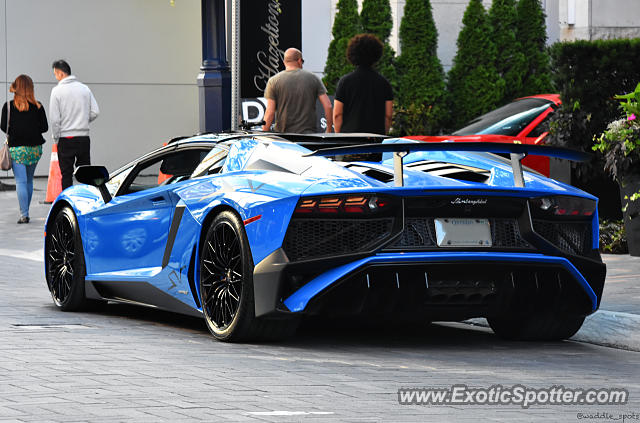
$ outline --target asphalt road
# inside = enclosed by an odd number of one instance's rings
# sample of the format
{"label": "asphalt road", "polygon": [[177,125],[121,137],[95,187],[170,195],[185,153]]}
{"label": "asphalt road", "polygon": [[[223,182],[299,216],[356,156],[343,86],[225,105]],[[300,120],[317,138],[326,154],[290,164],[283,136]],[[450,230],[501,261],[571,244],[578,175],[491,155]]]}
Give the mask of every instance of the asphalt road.
{"label": "asphalt road", "polygon": [[[0,421],[32,422],[199,421],[346,421],[350,422],[403,421],[622,421],[640,421],[640,353],[573,341],[546,343],[506,342],[496,338],[489,329],[462,324],[436,324],[412,331],[313,326],[303,327],[295,338],[275,344],[225,344],[212,339],[201,320],[153,310],[113,304],[101,311],[86,313],[63,313],[55,309],[45,285],[42,258],[43,223],[48,207],[38,203],[44,196],[43,190],[35,193],[30,225],[17,225],[17,201],[13,192],[0,192]],[[459,383],[476,388],[521,385],[537,389],[561,385],[567,388],[624,388],[630,392],[627,405],[533,405],[525,409],[518,405],[399,405],[399,388],[448,388]],[[624,295],[615,290],[608,304],[622,312],[636,312],[635,289]],[[634,277],[637,268],[626,266],[631,259],[618,262],[622,270],[610,269],[610,275]]]}

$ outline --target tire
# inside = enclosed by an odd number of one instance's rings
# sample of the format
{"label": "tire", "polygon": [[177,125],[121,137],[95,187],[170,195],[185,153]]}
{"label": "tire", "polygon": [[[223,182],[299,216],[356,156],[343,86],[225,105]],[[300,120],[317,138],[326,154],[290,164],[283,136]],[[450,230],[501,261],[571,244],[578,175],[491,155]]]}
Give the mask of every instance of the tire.
{"label": "tire", "polygon": [[491,317],[487,319],[490,326],[495,333],[502,338],[509,340],[536,341],[555,341],[567,339],[574,335],[581,327],[586,317],[561,313],[545,312],[545,313],[526,315],[508,315],[496,317]]}
{"label": "tire", "polygon": [[64,207],[58,211],[46,235],[45,244],[46,278],[48,287],[55,305],[62,311],[75,311],[86,308],[90,304],[85,297],[85,280],[86,270],[81,238],[75,214],[69,207]]}
{"label": "tire", "polygon": [[295,321],[287,319],[278,320],[256,319],[253,292],[253,264],[248,241],[243,223],[237,215],[230,211],[223,211],[214,218],[207,230],[201,246],[199,269],[200,279],[199,283],[201,304],[207,327],[215,338],[222,341],[233,342],[253,340],[274,340],[292,335],[296,328]]}

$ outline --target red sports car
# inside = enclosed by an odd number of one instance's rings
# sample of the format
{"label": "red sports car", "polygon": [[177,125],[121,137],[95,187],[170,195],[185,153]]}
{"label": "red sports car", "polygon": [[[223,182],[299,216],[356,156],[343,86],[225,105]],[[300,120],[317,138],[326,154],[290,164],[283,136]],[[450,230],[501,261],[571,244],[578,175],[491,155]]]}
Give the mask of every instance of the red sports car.
{"label": "red sports car", "polygon": [[[520,98],[506,105],[485,114],[471,121],[467,125],[450,135],[438,136],[410,136],[406,138],[422,141],[435,142],[447,141],[520,143],[527,144],[541,144],[548,133],[545,124],[549,117],[561,103],[559,94],[543,94]],[[536,156],[530,156],[523,159],[523,164],[538,171],[546,176],[550,174],[550,163],[548,157]]]}

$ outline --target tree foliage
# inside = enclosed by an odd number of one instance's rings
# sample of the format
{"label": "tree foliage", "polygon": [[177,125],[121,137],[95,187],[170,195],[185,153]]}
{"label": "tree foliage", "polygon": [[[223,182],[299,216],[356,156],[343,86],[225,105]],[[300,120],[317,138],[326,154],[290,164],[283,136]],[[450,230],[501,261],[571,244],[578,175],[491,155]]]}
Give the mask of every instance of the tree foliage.
{"label": "tree foliage", "polygon": [[360,18],[363,32],[371,33],[377,36],[381,41],[386,42],[390,36],[393,24],[390,4],[388,0],[363,0]]}
{"label": "tree foliage", "polygon": [[395,60],[395,53],[388,41],[393,25],[391,9],[389,0],[364,0],[362,4],[362,10],[360,14],[360,18],[362,27],[362,32],[375,34],[383,43],[384,47],[383,54],[379,62],[377,63],[376,68],[380,73],[388,79],[395,91],[397,87],[397,78]]}
{"label": "tree foliage", "polygon": [[546,33],[545,15],[540,0],[519,0],[517,5],[516,22],[516,38],[521,47],[525,60],[524,69],[520,91],[518,96],[524,96],[550,92],[553,91],[550,68],[550,58],[547,52],[546,43],[547,38]]}
{"label": "tree foliage", "polygon": [[505,80],[504,89],[498,104],[502,105],[507,103],[519,96],[522,88],[522,78],[526,71],[525,64],[525,58],[519,41],[516,36],[516,23],[517,19],[516,6],[516,0],[493,0],[492,5],[488,13],[488,17],[492,30],[491,35],[496,48],[497,55],[495,64],[497,73]]}
{"label": "tree foliage", "polygon": [[440,125],[444,116],[445,104],[445,91],[444,72],[437,54],[437,31],[433,17],[430,0],[407,0],[400,26],[400,38],[401,54],[397,57],[398,80],[398,88],[397,95],[399,106],[405,110],[412,111],[429,110],[429,119],[421,125],[408,125],[407,131],[429,134]]}
{"label": "tree foliage", "polygon": [[480,0],[470,0],[463,18],[463,26],[457,40],[458,49],[453,61],[453,66],[448,75],[448,83],[450,114],[450,124],[452,128],[456,128],[473,118],[487,112],[496,107],[504,90],[504,81],[499,75],[495,67],[496,55],[496,48],[491,39],[491,30],[485,10]]}
{"label": "tree foliage", "polygon": [[358,7],[357,0],[339,0],[337,7],[332,30],[333,39],[330,43],[328,51],[328,55],[324,70],[324,76],[323,81],[329,93],[334,94],[338,80],[347,73],[351,72],[354,68],[348,61],[346,57],[346,49],[349,41],[352,37],[361,32],[360,19],[358,13]]}

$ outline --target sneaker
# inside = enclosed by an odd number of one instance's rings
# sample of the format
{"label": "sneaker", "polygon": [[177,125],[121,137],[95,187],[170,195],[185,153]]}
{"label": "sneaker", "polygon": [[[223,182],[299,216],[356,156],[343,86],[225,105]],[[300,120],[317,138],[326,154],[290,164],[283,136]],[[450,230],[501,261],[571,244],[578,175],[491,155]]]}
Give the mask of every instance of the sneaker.
{"label": "sneaker", "polygon": [[17,222],[17,224],[24,224],[29,223],[30,219],[29,217],[21,217]]}

